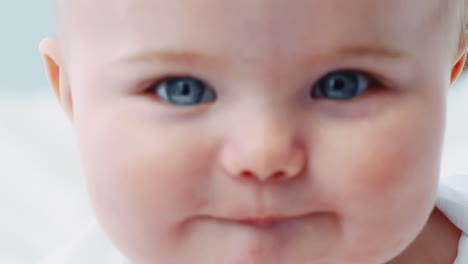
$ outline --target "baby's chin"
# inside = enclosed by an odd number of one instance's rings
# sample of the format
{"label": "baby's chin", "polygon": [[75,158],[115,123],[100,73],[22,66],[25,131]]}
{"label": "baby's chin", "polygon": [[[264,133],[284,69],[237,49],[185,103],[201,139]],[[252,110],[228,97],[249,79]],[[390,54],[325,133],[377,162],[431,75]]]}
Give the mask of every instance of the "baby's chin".
{"label": "baby's chin", "polygon": [[318,260],[334,251],[334,246],[339,238],[339,227],[335,217],[329,213],[319,215],[310,215],[263,224],[250,222],[211,218],[197,218],[187,225],[187,245],[199,249],[192,253],[209,249],[213,252],[223,252],[218,257],[225,261],[215,263],[253,263],[257,264],[264,263],[302,263],[307,260]]}
{"label": "baby's chin", "polygon": [[[153,254],[150,259],[157,259],[161,262],[179,264],[185,263],[198,264],[287,264],[296,263],[329,264],[341,263],[352,264],[369,264],[384,263],[391,252],[383,252],[383,248],[373,248],[376,244],[361,246],[355,242],[351,243],[344,238],[336,218],[330,214],[312,215],[264,226],[260,226],[250,223],[229,221],[205,217],[195,218],[186,223],[176,231],[165,234],[166,238],[162,238],[152,242],[153,250],[148,250],[148,254]],[[375,251],[376,255],[370,255],[371,250]],[[147,260],[140,263],[154,263]]]}

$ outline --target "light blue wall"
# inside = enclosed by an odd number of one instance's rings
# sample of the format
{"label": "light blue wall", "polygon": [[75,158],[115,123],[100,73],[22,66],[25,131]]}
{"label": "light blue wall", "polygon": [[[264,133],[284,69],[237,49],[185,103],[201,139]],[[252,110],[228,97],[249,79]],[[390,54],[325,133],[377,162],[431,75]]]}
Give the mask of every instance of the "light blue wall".
{"label": "light blue wall", "polygon": [[53,34],[53,20],[52,0],[0,0],[0,92],[21,92],[41,89],[46,91],[47,84],[42,67],[42,62],[38,52],[38,42],[44,37]]}

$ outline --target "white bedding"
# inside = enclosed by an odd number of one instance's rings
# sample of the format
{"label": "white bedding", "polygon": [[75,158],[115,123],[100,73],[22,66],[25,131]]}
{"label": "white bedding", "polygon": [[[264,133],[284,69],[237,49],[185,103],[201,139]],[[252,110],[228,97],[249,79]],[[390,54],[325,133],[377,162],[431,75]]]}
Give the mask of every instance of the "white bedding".
{"label": "white bedding", "polygon": [[[25,94],[0,94],[0,264],[29,264],[36,263],[45,255],[79,233],[92,218],[84,190],[84,184],[80,176],[79,160],[72,128],[50,92],[43,88],[43,93]],[[468,75],[464,75],[452,90],[449,99],[448,124],[442,170],[442,175],[468,174]]]}

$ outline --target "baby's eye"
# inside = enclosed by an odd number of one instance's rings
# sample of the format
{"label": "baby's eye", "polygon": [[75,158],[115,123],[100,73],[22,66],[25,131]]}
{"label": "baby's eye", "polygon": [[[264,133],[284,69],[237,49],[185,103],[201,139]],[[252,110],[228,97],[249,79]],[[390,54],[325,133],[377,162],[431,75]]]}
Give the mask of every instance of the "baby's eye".
{"label": "baby's eye", "polygon": [[213,91],[201,80],[185,76],[180,77],[173,77],[166,80],[160,83],[154,87],[158,96],[164,100],[168,101],[172,104],[182,106],[189,106],[199,104],[203,102],[211,101],[215,99],[215,95]]}
{"label": "baby's eye", "polygon": [[319,80],[314,86],[311,92],[311,97],[320,97],[332,100],[344,100],[351,99],[356,96],[362,93],[368,89],[370,85],[370,81],[368,77],[363,74],[357,72],[351,71],[346,71],[338,71],[332,72],[328,74]]}

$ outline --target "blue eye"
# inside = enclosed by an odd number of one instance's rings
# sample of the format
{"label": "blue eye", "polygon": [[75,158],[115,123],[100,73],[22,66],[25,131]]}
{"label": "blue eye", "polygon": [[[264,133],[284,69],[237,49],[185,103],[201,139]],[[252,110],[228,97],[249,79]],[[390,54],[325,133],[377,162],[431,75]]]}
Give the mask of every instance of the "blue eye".
{"label": "blue eye", "polygon": [[310,94],[314,97],[319,97],[328,99],[333,100],[346,100],[351,99],[362,93],[368,89],[370,84],[369,78],[362,74],[352,71],[336,71],[328,74],[319,80],[317,84],[315,84]]}
{"label": "blue eye", "polygon": [[212,90],[208,88],[206,84],[200,80],[190,77],[183,76],[185,77],[174,77],[160,83],[156,88],[156,92],[159,97],[167,101],[172,104],[182,106],[190,106],[200,104],[200,103],[214,100],[216,96]]}

